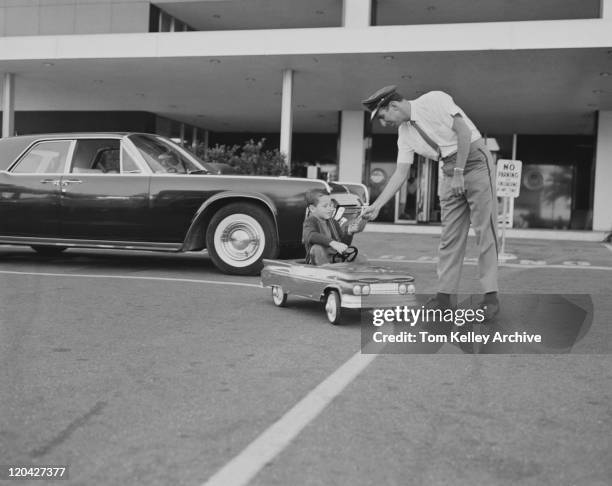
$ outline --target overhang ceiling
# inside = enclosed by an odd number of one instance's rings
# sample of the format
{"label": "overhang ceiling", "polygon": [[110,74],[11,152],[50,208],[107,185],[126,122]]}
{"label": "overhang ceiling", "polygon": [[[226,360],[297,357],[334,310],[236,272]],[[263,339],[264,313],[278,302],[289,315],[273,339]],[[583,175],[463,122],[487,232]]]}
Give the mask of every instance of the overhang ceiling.
{"label": "overhang ceiling", "polygon": [[415,97],[425,90],[440,89],[449,91],[486,134],[537,133],[593,134],[597,110],[612,110],[612,48],[546,50],[372,54],[334,54],[311,56],[237,56],[216,58],[67,60],[57,60],[51,63],[39,61],[2,61],[0,71],[15,73],[15,110],[141,110],[155,113],[215,131],[279,132],[280,123],[282,69],[294,68],[294,132],[337,132],[339,110],[361,110],[360,100],[379,87],[396,83],[407,97]]}
{"label": "overhang ceiling", "polygon": [[[601,0],[472,0],[468,1],[448,0],[376,0],[373,16],[377,25],[407,25],[470,22],[518,21],[599,18]],[[342,25],[342,0],[165,0],[152,2],[197,30],[281,29],[286,28],[337,27]]]}
{"label": "overhang ceiling", "polygon": [[153,3],[171,15],[186,23],[194,29],[210,31],[218,30],[277,29],[323,27],[337,27],[341,25],[342,9],[342,0],[226,0],[214,1],[166,0]]}
{"label": "overhang ceiling", "polygon": [[600,0],[471,0],[467,1],[447,0],[420,0],[416,1],[396,0],[377,0],[376,21],[377,25],[432,24],[471,22],[522,21],[599,18],[600,6]]}

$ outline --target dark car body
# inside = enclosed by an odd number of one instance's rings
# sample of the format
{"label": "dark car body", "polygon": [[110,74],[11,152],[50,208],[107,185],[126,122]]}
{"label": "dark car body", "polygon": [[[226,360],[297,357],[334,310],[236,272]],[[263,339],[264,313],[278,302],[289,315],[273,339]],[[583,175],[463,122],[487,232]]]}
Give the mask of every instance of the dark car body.
{"label": "dark car body", "polygon": [[13,137],[0,140],[0,244],[28,245],[47,253],[73,247],[175,251],[198,251],[207,248],[215,264],[223,271],[240,274],[258,273],[263,257],[289,256],[301,252],[301,233],[305,207],[304,193],[314,188],[326,189],[341,204],[358,211],[367,195],[359,185],[349,188],[339,185],[332,188],[323,181],[294,178],[214,174],[191,153],[167,139],[156,135],[129,133],[73,133]]}
{"label": "dark car body", "polygon": [[219,175],[224,174],[237,174],[236,169],[230,165],[226,163],[212,162],[208,162],[202,161],[202,164],[206,170],[208,170],[210,174],[215,174]]}

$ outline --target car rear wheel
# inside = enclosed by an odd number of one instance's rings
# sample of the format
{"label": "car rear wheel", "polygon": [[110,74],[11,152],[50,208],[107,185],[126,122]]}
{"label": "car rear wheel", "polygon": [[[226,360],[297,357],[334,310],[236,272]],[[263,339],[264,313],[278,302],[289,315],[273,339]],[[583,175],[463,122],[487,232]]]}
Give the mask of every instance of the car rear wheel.
{"label": "car rear wheel", "polygon": [[341,316],[341,302],[339,294],[336,290],[330,290],[326,295],[324,303],[324,308],[328,319],[331,324],[336,325],[340,324]]}
{"label": "car rear wheel", "polygon": [[56,256],[60,254],[67,249],[67,247],[51,246],[40,246],[36,245],[31,247],[39,254],[45,256]]}
{"label": "car rear wheel", "polygon": [[288,294],[284,292],[283,288],[279,286],[273,286],[271,291],[274,304],[279,307],[284,307],[286,304],[287,300],[287,296]]}
{"label": "car rear wheel", "polygon": [[217,268],[226,273],[240,275],[256,275],[261,271],[263,258],[273,258],[277,256],[279,247],[277,234],[274,222],[269,213],[262,208],[248,203],[233,203],[223,207],[214,215],[209,224],[206,233],[206,245],[210,256]]}

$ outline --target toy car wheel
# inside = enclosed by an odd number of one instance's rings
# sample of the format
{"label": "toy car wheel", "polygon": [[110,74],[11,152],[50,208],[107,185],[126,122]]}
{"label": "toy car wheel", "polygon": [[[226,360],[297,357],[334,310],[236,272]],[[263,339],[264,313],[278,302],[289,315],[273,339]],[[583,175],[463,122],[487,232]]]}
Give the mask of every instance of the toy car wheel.
{"label": "toy car wheel", "polygon": [[271,216],[262,208],[256,205],[242,202],[229,204],[218,210],[212,218],[206,232],[206,246],[213,263],[221,270],[229,274],[244,275],[254,275],[260,273],[263,258],[274,258],[278,253],[279,247],[275,224]]}
{"label": "toy car wheel", "polygon": [[328,319],[331,324],[336,325],[340,323],[341,315],[341,303],[339,293],[335,290],[330,290],[326,295],[324,303],[325,312]]}
{"label": "toy car wheel", "polygon": [[282,287],[278,286],[273,286],[271,292],[273,301],[275,305],[279,307],[283,307],[286,305],[287,297],[288,294],[283,291]]}

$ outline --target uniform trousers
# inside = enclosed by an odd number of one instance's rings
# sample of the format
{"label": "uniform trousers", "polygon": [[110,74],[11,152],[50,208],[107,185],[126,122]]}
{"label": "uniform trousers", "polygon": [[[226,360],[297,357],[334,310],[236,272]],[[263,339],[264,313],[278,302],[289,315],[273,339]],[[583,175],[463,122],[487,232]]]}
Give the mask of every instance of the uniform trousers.
{"label": "uniform trousers", "polygon": [[475,231],[477,245],[479,250],[478,268],[480,284],[484,293],[498,291],[498,246],[496,226],[497,214],[497,199],[495,193],[495,165],[492,157],[481,138],[471,144],[470,151],[464,170],[465,193],[457,196],[452,193],[451,183],[456,163],[456,155],[444,160],[442,168],[443,176],[440,184],[440,194],[442,228],[439,249],[439,259],[437,271],[440,293],[454,294],[458,292],[470,223]]}

